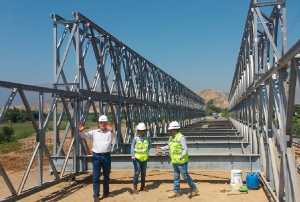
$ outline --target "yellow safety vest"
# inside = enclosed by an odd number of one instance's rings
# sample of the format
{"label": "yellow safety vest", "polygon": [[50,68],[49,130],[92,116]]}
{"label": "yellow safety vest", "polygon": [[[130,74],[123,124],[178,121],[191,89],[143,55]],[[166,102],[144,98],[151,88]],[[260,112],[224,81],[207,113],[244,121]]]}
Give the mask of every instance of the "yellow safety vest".
{"label": "yellow safety vest", "polygon": [[142,142],[140,138],[136,137],[138,138],[135,138],[136,142],[134,150],[135,152],[135,158],[136,158],[141,161],[146,161],[149,157],[149,150],[148,148],[149,144],[149,140],[146,136],[144,139],[144,142]]}
{"label": "yellow safety vest", "polygon": [[188,154],[187,152],[183,159],[180,160],[182,153],[183,150],[182,149],[180,142],[180,138],[182,137],[186,138],[179,132],[174,136],[174,139],[172,135],[169,139],[169,145],[171,153],[171,159],[172,163],[178,164],[182,164],[186,162],[188,162]]}

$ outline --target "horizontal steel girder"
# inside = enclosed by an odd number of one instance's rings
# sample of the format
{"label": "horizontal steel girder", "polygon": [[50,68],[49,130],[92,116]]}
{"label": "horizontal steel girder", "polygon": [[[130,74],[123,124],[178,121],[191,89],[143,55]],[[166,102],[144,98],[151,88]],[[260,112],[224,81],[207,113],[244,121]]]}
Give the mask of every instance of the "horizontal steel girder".
{"label": "horizontal steel girder", "polygon": [[[207,132],[214,133],[214,132],[219,133],[221,132],[226,133],[230,132],[231,133],[235,133],[239,131],[235,129],[220,129],[214,128],[216,129],[206,128],[199,128],[187,129],[183,128],[185,129],[180,130],[182,134],[187,135],[187,133],[203,133]],[[220,128],[219,126],[218,128]]]}
{"label": "horizontal steel girder", "polygon": [[[185,136],[187,141],[190,142],[242,142],[244,141],[244,137],[240,136],[204,136],[206,137],[200,136]],[[155,143],[164,143],[168,141],[169,137],[158,137],[156,138],[151,138],[152,142]]]}
{"label": "horizontal steel girder", "polygon": [[227,130],[225,129],[233,130],[236,128],[233,126],[228,126],[216,125],[212,126],[208,124],[205,124],[199,127],[200,126],[193,126],[195,127],[188,126],[181,130],[187,131],[192,130],[209,130],[213,129],[220,130],[221,127],[223,131],[224,130]]}
{"label": "horizontal steel girder", "polygon": [[[195,136],[199,137],[206,136],[239,136],[240,134],[239,132],[233,133],[235,132],[225,132],[219,131],[221,132],[187,132],[183,133],[185,137],[190,136]],[[171,135],[167,134],[157,134],[158,137],[168,137]]]}
{"label": "horizontal steel girder", "polygon": [[[228,143],[220,142],[212,142],[214,143],[208,142],[192,142],[194,143],[187,142],[188,152],[190,154],[205,154],[209,153],[214,154],[242,154],[243,152],[242,144],[246,153],[250,153],[250,144],[248,143],[236,143],[232,142]],[[162,146],[166,145],[166,143],[153,143],[149,152],[149,154],[153,154],[157,153],[153,150],[157,145]],[[123,151],[126,154],[130,154],[131,144],[124,144]]]}
{"label": "horizontal steel girder", "polygon": [[[245,170],[260,171],[261,167],[260,159],[259,155],[238,154],[234,155],[218,154],[204,154],[200,155],[189,155],[189,161],[188,165],[189,169],[206,170],[206,169],[213,170],[227,170],[236,169]],[[147,164],[147,169],[149,170],[153,169],[162,170],[173,169],[171,161],[169,156],[164,156],[150,155]],[[119,155],[111,155],[112,170],[133,169],[133,164],[131,159],[130,154],[121,154]],[[79,157],[79,163],[80,171],[85,172],[92,172],[92,155],[83,157]],[[65,157],[61,156],[59,157],[53,157],[53,160],[59,172],[61,168]],[[71,171],[73,168],[73,162],[72,158],[69,158],[66,168],[66,171]]]}

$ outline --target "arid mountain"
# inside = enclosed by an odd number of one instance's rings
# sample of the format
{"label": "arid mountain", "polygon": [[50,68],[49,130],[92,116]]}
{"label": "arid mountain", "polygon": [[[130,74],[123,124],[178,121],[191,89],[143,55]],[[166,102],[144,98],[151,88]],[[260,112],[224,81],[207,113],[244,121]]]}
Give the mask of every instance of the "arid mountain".
{"label": "arid mountain", "polygon": [[224,109],[228,108],[228,102],[229,94],[225,92],[220,91],[211,89],[205,89],[201,91],[195,91],[195,93],[204,99],[206,103],[210,100],[213,99],[215,100],[215,106],[219,107],[220,108]]}

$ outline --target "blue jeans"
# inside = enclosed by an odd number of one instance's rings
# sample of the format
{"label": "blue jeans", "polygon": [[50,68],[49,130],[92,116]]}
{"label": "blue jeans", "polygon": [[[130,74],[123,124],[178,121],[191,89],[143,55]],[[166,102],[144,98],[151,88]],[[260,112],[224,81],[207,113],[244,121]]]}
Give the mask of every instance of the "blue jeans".
{"label": "blue jeans", "polygon": [[111,160],[110,153],[107,153],[103,155],[102,154],[98,154],[93,152],[93,156],[92,160],[93,166],[93,189],[94,193],[93,196],[101,196],[99,195],[100,189],[100,179],[99,181],[100,176],[101,168],[103,169],[103,178],[104,176],[103,183],[103,193],[105,194],[109,194],[109,182],[110,178],[109,177],[111,169]]}
{"label": "blue jeans", "polygon": [[137,159],[133,161],[134,169],[133,185],[137,185],[138,181],[139,174],[141,173],[141,184],[145,184],[145,180],[147,164],[147,160],[142,162]]}
{"label": "blue jeans", "polygon": [[194,182],[189,175],[187,169],[188,162],[181,164],[173,164],[174,176],[174,187],[173,191],[176,193],[180,193],[180,172],[181,174],[186,182],[187,182],[190,187],[191,191],[193,191],[197,190],[197,188]]}

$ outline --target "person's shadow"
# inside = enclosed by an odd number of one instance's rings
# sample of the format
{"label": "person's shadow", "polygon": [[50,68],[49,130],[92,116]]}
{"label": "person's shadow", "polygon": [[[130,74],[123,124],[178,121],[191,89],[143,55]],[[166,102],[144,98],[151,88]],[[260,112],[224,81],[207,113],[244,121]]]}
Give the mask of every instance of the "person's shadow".
{"label": "person's shadow", "polygon": [[[125,188],[120,188],[122,189],[115,190],[111,192],[110,193],[114,195],[115,196],[116,196],[123,193],[128,192],[131,194],[135,194],[134,193],[132,189],[128,187],[123,187]],[[103,194],[101,198],[100,196],[100,200],[105,198],[109,198],[108,197],[104,197]]]}
{"label": "person's shadow", "polygon": [[[149,190],[150,191],[159,187],[163,182],[166,183],[166,180],[149,180],[151,181],[147,181],[147,185],[146,186]],[[130,194],[134,194],[134,192],[132,188],[128,187],[125,187],[120,189],[114,190],[111,192],[114,196],[125,193],[125,192],[129,192]],[[122,185],[123,184],[132,184],[132,181],[123,181]],[[172,180],[168,180],[169,184],[170,183],[174,182]],[[107,198],[102,196],[100,199]],[[140,183],[138,186],[138,191],[140,187]],[[148,184],[151,182],[152,182],[152,184]],[[109,183],[112,184],[114,183]]]}

